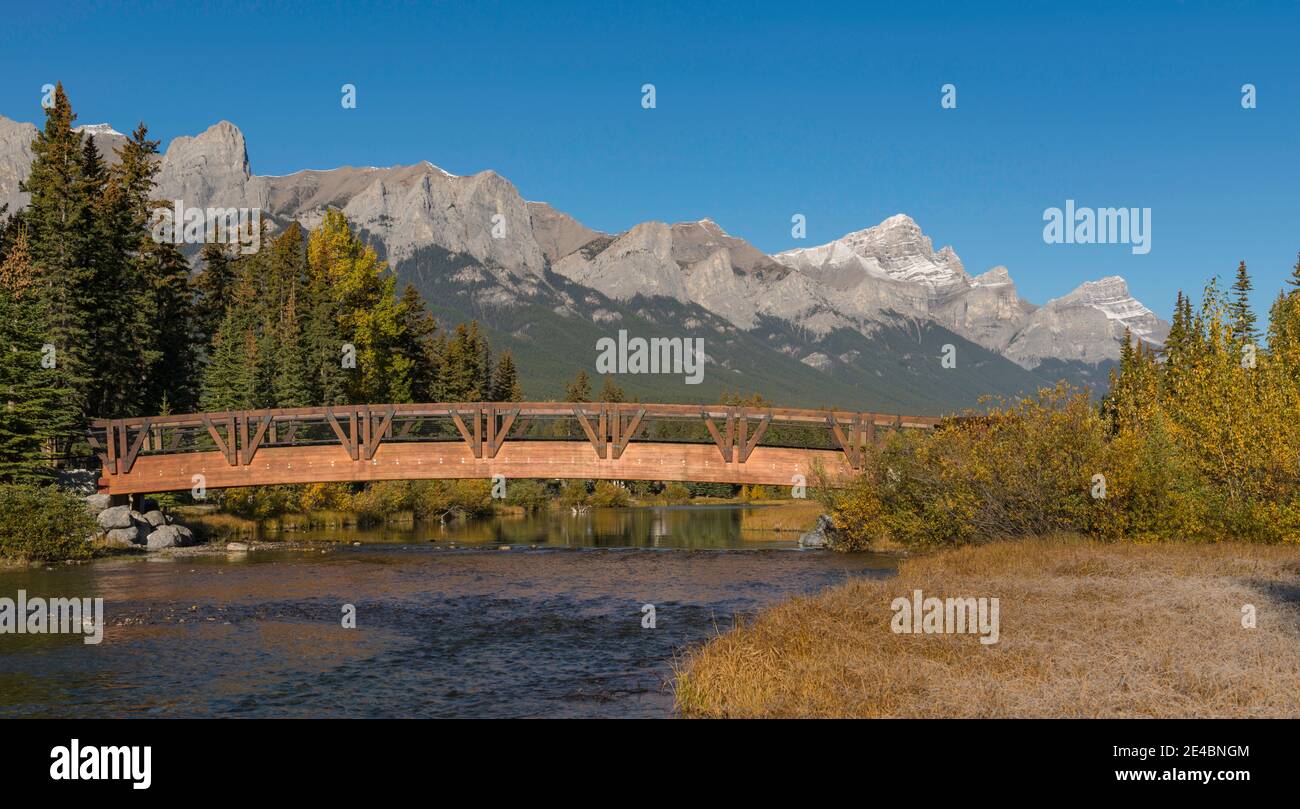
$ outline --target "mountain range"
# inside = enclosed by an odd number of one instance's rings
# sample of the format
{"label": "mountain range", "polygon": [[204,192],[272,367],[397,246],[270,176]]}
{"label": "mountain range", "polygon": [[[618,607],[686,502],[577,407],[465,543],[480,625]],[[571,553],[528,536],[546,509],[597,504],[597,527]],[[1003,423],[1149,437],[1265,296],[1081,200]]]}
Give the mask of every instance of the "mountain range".
{"label": "mountain range", "polygon": [[[983,394],[1015,396],[1062,379],[1103,389],[1126,329],[1155,348],[1163,344],[1169,326],[1130,294],[1118,275],[1087,282],[1040,307],[1020,298],[1007,268],[998,266],[972,277],[952,247],[937,249],[914,220],[902,213],[823,245],[767,255],[710,219],[681,223],[643,222],[620,233],[599,233],[546,203],[524,200],[508,180],[492,171],[457,177],[428,162],[405,166],[305,170],[280,177],[252,174],[244,135],[224,120],[196,136],[175,138],[161,156],[156,197],[194,207],[260,208],[274,231],[294,220],[313,228],[329,208],[340,209],[388,261],[400,281],[414,283],[444,324],[475,318],[487,327],[496,347],[514,351],[529,398],[557,397],[580,367],[595,372],[596,341],[624,329],[632,336],[704,337],[707,370],[702,385],[686,385],[682,376],[621,375],[615,380],[630,396],[665,401],[711,401],[726,393],[759,394],[776,403],[933,415],[975,405]],[[30,165],[36,126],[0,117],[0,202],[16,211],[28,202],[18,188]],[[105,124],[83,127],[110,160],[125,138]],[[943,356],[953,355],[956,367],[944,367]]]}

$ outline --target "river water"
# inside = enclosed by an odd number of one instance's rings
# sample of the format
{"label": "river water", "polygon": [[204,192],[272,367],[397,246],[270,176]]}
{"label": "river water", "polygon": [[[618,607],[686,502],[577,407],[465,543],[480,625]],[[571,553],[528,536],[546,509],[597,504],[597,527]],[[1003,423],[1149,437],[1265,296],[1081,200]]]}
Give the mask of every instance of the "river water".
{"label": "river water", "polygon": [[[0,572],[0,597],[103,597],[106,629],[102,643],[88,646],[76,635],[0,635],[0,717],[31,716],[661,717],[673,715],[672,667],[686,649],[732,626],[734,619],[791,595],[813,592],[855,576],[887,576],[895,563],[888,557],[799,550],[792,534],[743,530],[758,508],[679,507],[499,518],[444,527],[303,532],[299,539],[321,539],[311,547],[202,556],[107,559],[84,565]],[[355,628],[342,627],[345,604],[355,608]],[[646,604],[654,606],[654,628],[644,628]]]}

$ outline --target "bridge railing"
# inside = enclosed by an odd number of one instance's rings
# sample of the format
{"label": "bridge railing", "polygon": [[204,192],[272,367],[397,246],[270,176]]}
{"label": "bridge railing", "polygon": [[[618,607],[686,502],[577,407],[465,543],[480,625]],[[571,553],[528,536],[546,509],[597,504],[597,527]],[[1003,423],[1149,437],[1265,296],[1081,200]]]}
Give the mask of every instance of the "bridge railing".
{"label": "bridge railing", "polygon": [[599,458],[619,458],[632,441],[713,443],[725,461],[744,463],[758,445],[841,450],[852,467],[860,468],[863,448],[876,440],[878,430],[928,428],[941,424],[940,418],[838,410],[640,403],[460,402],[454,403],[374,404],[161,415],[93,421],[87,438],[98,454],[106,474],[129,474],[140,455],[219,452],[230,466],[249,465],[261,448],[338,443],[353,461],[371,460],[382,444],[392,442],[464,441],[475,458],[494,458],[507,440],[587,440]]}

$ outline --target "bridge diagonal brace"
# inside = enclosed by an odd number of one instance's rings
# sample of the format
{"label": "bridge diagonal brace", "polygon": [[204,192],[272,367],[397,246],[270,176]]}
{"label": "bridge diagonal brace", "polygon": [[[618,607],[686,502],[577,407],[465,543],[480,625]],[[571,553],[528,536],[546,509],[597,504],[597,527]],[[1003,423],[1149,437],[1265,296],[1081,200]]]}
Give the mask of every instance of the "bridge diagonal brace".
{"label": "bridge diagonal brace", "polygon": [[573,411],[589,441],[595,450],[598,457],[603,459],[607,457],[604,422],[604,410],[601,411],[601,422],[599,432],[593,429],[584,408],[575,405]]}
{"label": "bridge diagonal brace", "polygon": [[120,427],[123,447],[127,450],[120,459],[122,473],[129,474],[138,456],[146,438],[149,434],[151,423],[150,419],[144,419],[140,428],[134,440],[129,439],[129,427],[123,422]]}
{"label": "bridge diagonal brace", "polygon": [[[365,449],[365,460],[372,460],[379,446],[389,431],[395,414],[395,409],[389,405],[383,412],[378,427],[371,427],[367,439]],[[367,425],[373,424],[371,414],[366,412]]]}
{"label": "bridge diagonal brace", "polygon": [[647,408],[641,407],[624,422],[621,412],[615,413],[617,435],[612,445],[612,455],[615,460],[619,459],[630,442],[636,437],[643,425],[643,421]]}
{"label": "bridge diagonal brace", "polygon": [[733,452],[735,421],[730,411],[727,417],[725,435],[721,433],[706,411],[702,411],[701,416],[714,442],[717,446],[725,462],[730,463],[733,457]]}
{"label": "bridge diagonal brace", "polygon": [[242,465],[250,465],[253,459],[273,421],[273,414],[267,413],[257,419],[257,428],[250,440],[248,433],[248,425],[251,418],[247,415],[242,418],[241,437],[243,444],[241,455]]}
{"label": "bridge diagonal brace", "polygon": [[486,449],[488,458],[495,458],[501,447],[504,443],[521,410],[516,407],[505,412],[498,427],[496,422],[497,414],[494,407],[488,416],[491,427]]}
{"label": "bridge diagonal brace", "polygon": [[842,429],[841,423],[836,414],[832,413],[827,416],[827,421],[832,431],[833,436],[848,460],[850,465],[854,469],[859,469],[861,464],[860,438],[861,434],[861,419],[860,415],[855,414],[851,423],[850,437],[846,437]]}
{"label": "bridge diagonal brace", "polygon": [[472,419],[474,428],[472,434],[468,428],[460,412],[454,409],[449,412],[454,423],[462,437],[470,448],[474,458],[482,458],[482,431],[481,408],[475,407],[469,410],[468,414]]}
{"label": "bridge diagonal brace", "polygon": [[355,410],[348,411],[349,430],[346,434],[340,424],[335,412],[335,408],[326,408],[326,414],[327,420],[339,441],[347,451],[352,460],[359,460],[359,451],[357,414]]}
{"label": "bridge diagonal brace", "polygon": [[235,443],[236,436],[235,421],[233,414],[229,414],[224,418],[228,438],[223,438],[216,425],[206,413],[202,417],[202,422],[217,448],[223,455],[230,466],[237,466],[237,459],[235,453],[236,448]]}
{"label": "bridge diagonal brace", "polygon": [[769,411],[763,414],[754,430],[752,435],[746,436],[748,423],[747,419],[741,423],[742,427],[740,440],[737,446],[738,460],[742,463],[746,462],[770,425],[773,414]]}

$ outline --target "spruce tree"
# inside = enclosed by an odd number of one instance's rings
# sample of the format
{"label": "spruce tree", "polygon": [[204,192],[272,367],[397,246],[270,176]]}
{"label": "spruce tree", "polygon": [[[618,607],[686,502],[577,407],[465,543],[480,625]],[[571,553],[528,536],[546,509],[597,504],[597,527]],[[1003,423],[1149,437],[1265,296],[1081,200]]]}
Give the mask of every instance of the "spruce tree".
{"label": "spruce tree", "polygon": [[[30,194],[30,202],[24,216],[31,262],[35,269],[46,322],[45,341],[55,347],[55,387],[66,391],[71,405],[83,418],[89,414],[96,363],[101,360],[91,339],[98,308],[95,268],[90,259],[96,233],[94,203],[82,175],[84,157],[81,136],[71,128],[76,117],[60,82],[55,89],[54,102],[46,111],[45,125],[32,144],[33,159],[27,179],[20,184],[20,190]],[[72,442],[73,434],[58,437],[61,447]]]}
{"label": "spruce tree", "polygon": [[599,401],[613,403],[621,403],[626,401],[626,396],[622,388],[615,384],[610,376],[604,376]]}
{"label": "spruce tree", "polygon": [[436,321],[430,313],[416,288],[408,283],[404,288],[400,304],[403,317],[402,337],[398,349],[410,363],[410,395],[413,402],[429,402],[438,401],[443,346]]}
{"label": "spruce tree", "polygon": [[573,382],[568,385],[566,389],[565,402],[590,402],[592,393],[590,378],[585,369],[580,369]]}
{"label": "spruce tree", "polygon": [[230,294],[235,282],[235,268],[227,245],[216,242],[208,242],[203,247],[200,256],[204,268],[195,275],[192,282],[195,305],[194,314],[196,337],[206,362],[212,341],[225,316]]}
{"label": "spruce tree", "polygon": [[1258,336],[1255,328],[1256,324],[1256,318],[1251,309],[1249,295],[1253,287],[1247,270],[1246,261],[1240,261],[1235,282],[1232,286],[1233,298],[1229,305],[1229,311],[1232,318],[1232,327],[1235,338],[1242,343],[1253,343]]}
{"label": "spruce tree", "polygon": [[524,401],[523,391],[518,379],[517,371],[510,350],[504,350],[501,355],[493,375],[493,387],[489,400],[503,402],[513,402]]}
{"label": "spruce tree", "polygon": [[82,415],[73,404],[69,390],[61,386],[64,378],[53,368],[47,367],[46,314],[38,278],[30,260],[25,231],[9,228],[0,240],[0,353],[0,482],[41,482],[49,480],[54,473],[49,457],[57,451],[56,442],[76,430]]}

